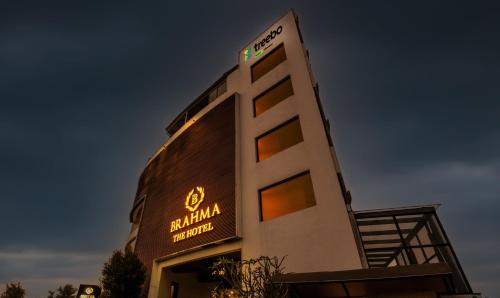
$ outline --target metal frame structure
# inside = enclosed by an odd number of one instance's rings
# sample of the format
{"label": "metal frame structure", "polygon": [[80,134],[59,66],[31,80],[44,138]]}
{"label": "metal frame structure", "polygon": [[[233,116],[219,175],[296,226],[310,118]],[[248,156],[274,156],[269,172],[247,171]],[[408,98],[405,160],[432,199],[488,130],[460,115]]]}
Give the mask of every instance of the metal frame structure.
{"label": "metal frame structure", "polygon": [[472,293],[470,285],[438,217],[436,212],[437,206],[424,206],[392,209],[361,211],[353,212],[360,237],[361,243],[369,268],[380,268],[426,264],[447,263],[453,271],[452,287],[456,293]]}

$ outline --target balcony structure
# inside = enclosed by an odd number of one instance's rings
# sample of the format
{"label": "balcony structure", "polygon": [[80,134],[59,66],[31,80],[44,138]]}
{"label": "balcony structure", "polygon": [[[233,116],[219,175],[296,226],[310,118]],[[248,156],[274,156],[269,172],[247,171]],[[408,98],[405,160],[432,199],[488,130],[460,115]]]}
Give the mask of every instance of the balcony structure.
{"label": "balcony structure", "polygon": [[358,242],[362,249],[363,269],[327,272],[297,273],[287,274],[279,281],[289,284],[292,297],[363,297],[368,298],[391,297],[456,298],[478,298],[482,296],[473,292],[436,212],[437,205],[352,212]]}
{"label": "balcony structure", "polygon": [[471,288],[455,253],[438,217],[436,211],[437,206],[423,206],[415,207],[354,212],[355,219],[364,253],[367,268],[378,268],[441,263],[447,264],[454,274],[449,287],[458,293],[471,293]]}

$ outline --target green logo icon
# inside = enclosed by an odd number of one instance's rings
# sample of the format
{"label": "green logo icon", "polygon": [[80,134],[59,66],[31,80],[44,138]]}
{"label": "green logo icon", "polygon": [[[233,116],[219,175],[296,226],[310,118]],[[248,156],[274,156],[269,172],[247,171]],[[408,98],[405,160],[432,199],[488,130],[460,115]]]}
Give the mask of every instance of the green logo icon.
{"label": "green logo icon", "polygon": [[244,60],[245,62],[251,58],[252,58],[252,47],[247,48],[244,52]]}

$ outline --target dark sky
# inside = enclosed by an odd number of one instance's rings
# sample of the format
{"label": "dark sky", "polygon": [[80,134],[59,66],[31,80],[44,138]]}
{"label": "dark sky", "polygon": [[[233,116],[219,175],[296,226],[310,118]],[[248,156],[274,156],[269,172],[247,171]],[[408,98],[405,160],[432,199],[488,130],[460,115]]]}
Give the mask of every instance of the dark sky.
{"label": "dark sky", "polygon": [[467,1],[302,1],[292,2],[252,1],[200,2],[88,1],[2,1],[0,5],[0,153],[0,284],[10,281],[21,281],[28,289],[29,297],[44,297],[46,291],[64,283],[96,282],[103,263],[114,249],[123,247],[130,227],[128,217],[139,175],[147,159],[166,138],[163,128],[189,103],[227,70],[237,63],[237,51],[291,7],[299,14],[301,27],[327,115],[332,123],[332,132],[346,181],[353,195],[355,209],[363,209],[441,203],[439,214],[473,287],[491,297],[500,296],[500,231],[500,9],[496,2]]}

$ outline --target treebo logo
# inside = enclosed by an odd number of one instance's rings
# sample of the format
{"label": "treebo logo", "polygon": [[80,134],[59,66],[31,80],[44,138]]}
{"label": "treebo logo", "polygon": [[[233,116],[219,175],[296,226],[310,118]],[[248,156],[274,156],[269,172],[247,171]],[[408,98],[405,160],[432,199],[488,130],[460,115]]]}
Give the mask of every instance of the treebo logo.
{"label": "treebo logo", "polygon": [[244,52],[244,60],[245,62],[252,57],[252,47],[247,48]]}
{"label": "treebo logo", "polygon": [[276,37],[282,33],[283,29],[283,28],[280,24],[275,30],[271,30],[271,32],[264,38],[260,41],[254,44],[253,48],[252,47],[248,47],[244,52],[244,60],[245,62],[251,58],[252,58],[252,50],[254,50],[255,53],[254,53],[253,57],[257,57],[261,55],[264,51],[272,45],[271,41]]}

